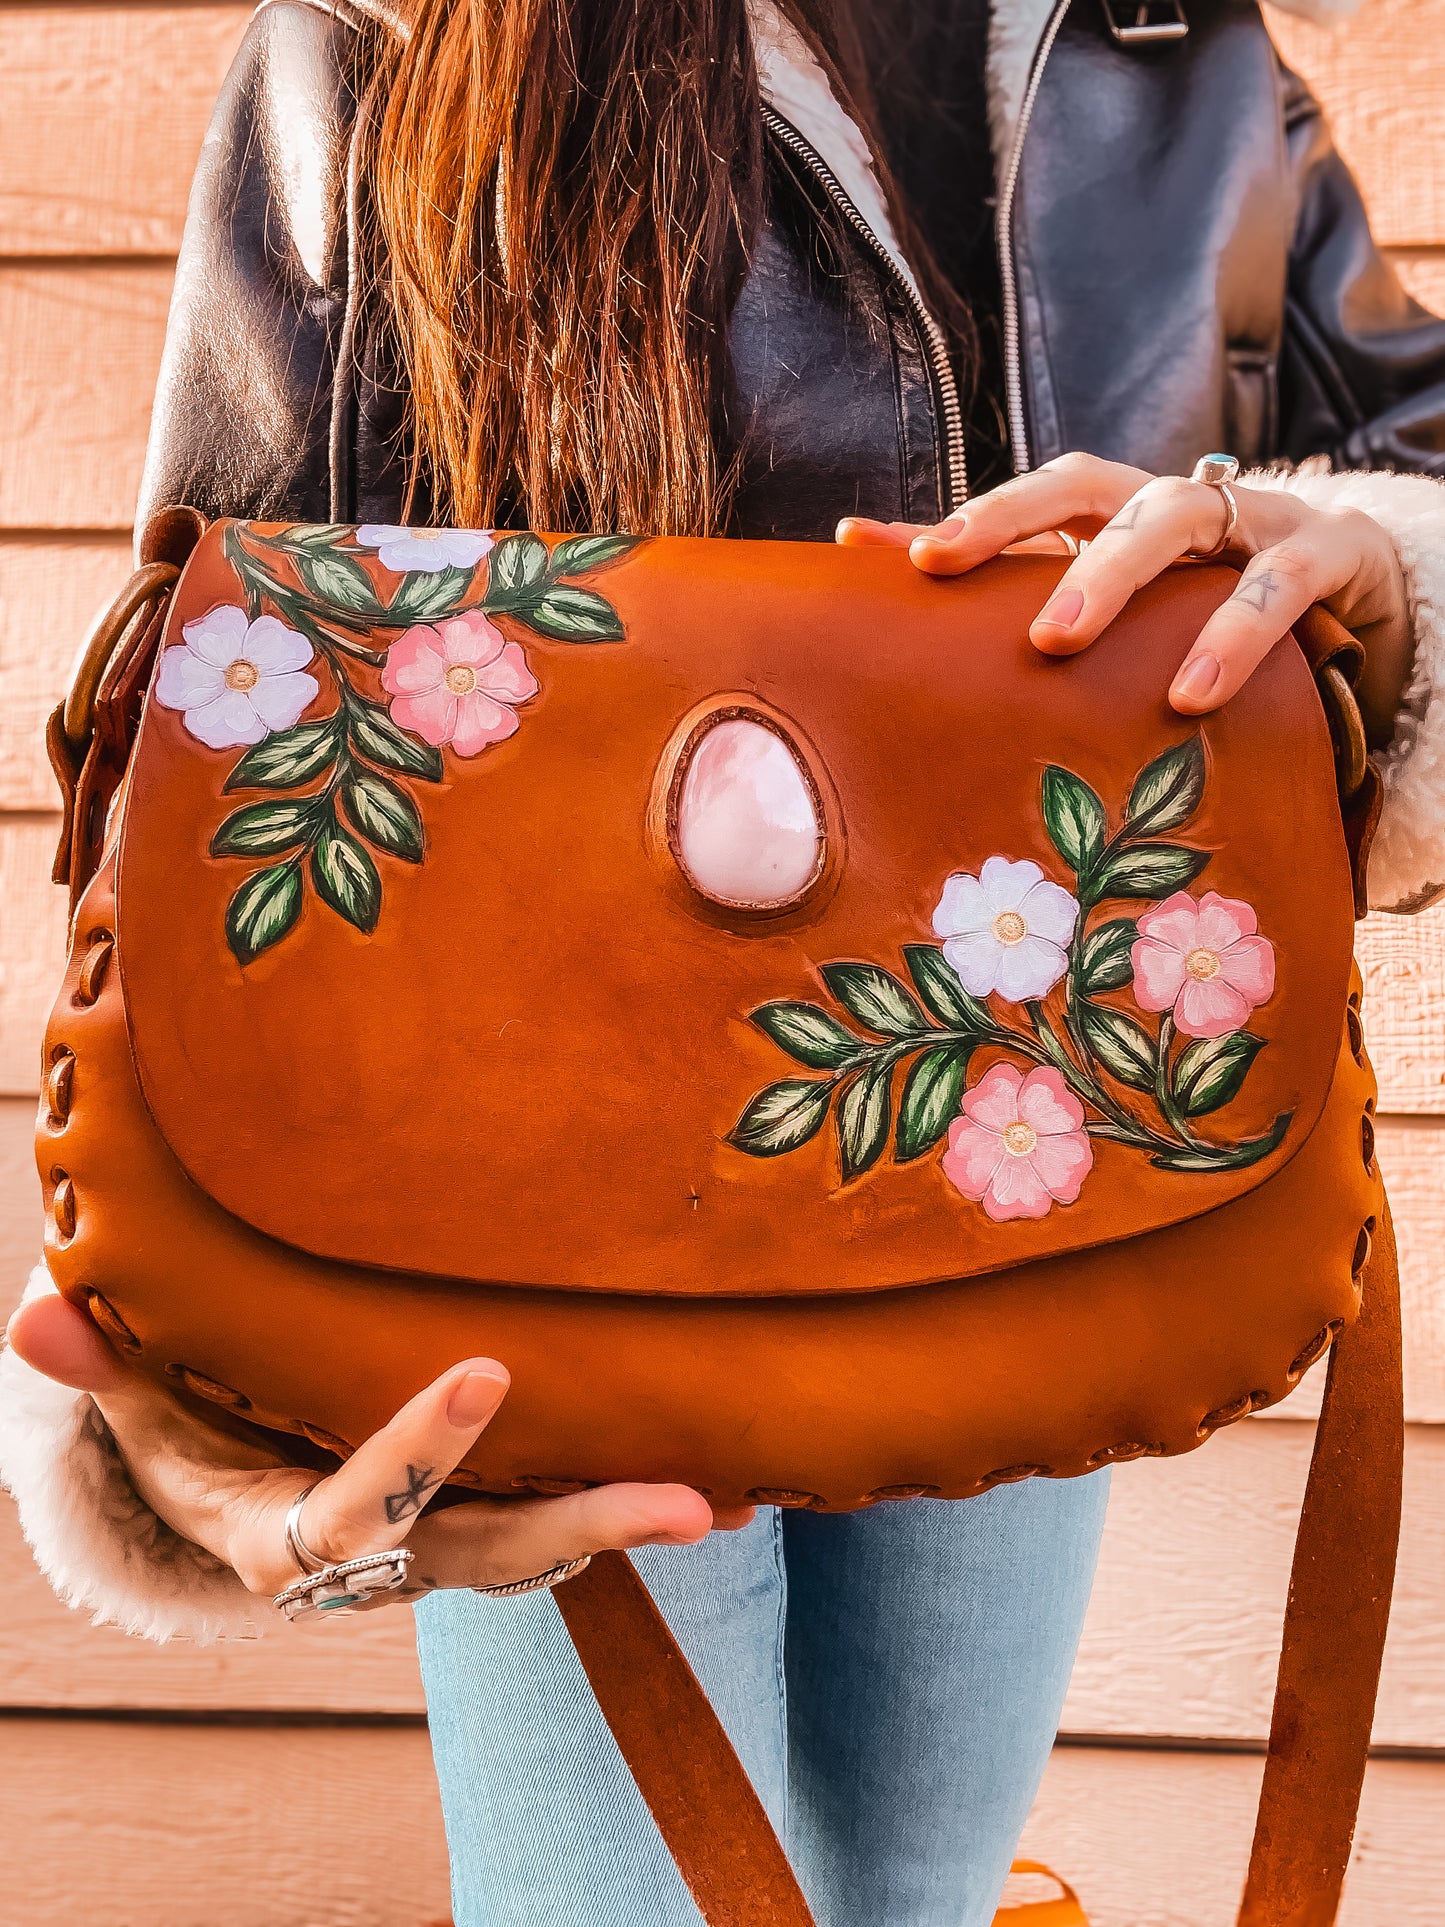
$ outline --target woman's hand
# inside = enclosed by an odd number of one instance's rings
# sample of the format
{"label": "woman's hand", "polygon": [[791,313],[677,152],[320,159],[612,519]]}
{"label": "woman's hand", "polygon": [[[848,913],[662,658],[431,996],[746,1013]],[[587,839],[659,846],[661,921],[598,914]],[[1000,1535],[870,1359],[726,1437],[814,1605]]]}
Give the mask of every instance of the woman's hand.
{"label": "woman's hand", "polygon": [[[407,1586],[385,1597],[401,1601],[432,1589],[488,1586],[526,1579],[588,1553],[652,1543],[695,1544],[713,1528],[746,1524],[752,1510],[714,1514],[700,1494],[679,1485],[618,1484],[560,1498],[522,1501],[471,1500],[421,1517],[422,1508],[493,1418],[508,1390],[508,1374],[499,1362],[479,1357],[456,1364],[417,1395],[310,1494],[300,1516],[300,1537],[318,1557],[334,1563],[407,1545],[416,1553]],[[57,1295],[28,1302],[13,1316],[7,1336],[18,1355],[44,1374],[90,1394],[111,1429],[139,1494],[176,1531],[231,1565],[248,1589],[269,1599],[301,1576],[285,1547],[284,1522],[290,1504],[317,1477],[192,1415],[114,1353],[88,1318]]]}
{"label": "woman's hand", "polygon": [[[1070,655],[1091,644],[1137,590],[1190,550],[1209,551],[1222,535],[1227,509],[1218,488],[1073,452],[991,491],[931,528],[847,518],[837,528],[840,543],[905,546],[918,569],[941,576],[962,573],[1018,542],[1059,530],[1090,539],[1031,626],[1031,640],[1045,654]],[[1286,492],[1231,484],[1239,504],[1238,524],[1225,558],[1244,564],[1238,588],[1206,624],[1172,682],[1169,701],[1184,714],[1204,714],[1227,702],[1302,613],[1318,601],[1360,639],[1367,655],[1357,696],[1372,742],[1389,740],[1412,657],[1408,604],[1400,565],[1390,536],[1369,516],[1356,510],[1322,511]]]}

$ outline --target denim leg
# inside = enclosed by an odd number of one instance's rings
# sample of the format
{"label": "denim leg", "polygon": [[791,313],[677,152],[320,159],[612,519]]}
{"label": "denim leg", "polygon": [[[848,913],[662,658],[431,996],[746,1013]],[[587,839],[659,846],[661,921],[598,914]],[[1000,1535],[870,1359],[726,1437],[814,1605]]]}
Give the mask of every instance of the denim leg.
{"label": "denim leg", "polygon": [[1108,1474],[1063,1481],[1033,1480],[961,1502],[915,1501],[882,1505],[850,1516],[787,1512],[783,1525],[788,1587],[787,1662],[791,1853],[820,1927],[988,1927],[1056,1732],[1094,1574],[1107,1497]]}
{"label": "denim leg", "polygon": [[[455,1927],[697,1927],[700,1919],[596,1705],[552,1597],[544,1593],[499,1601],[448,1591],[429,1596],[416,1607],[418,1642],[451,1862]],[[787,1792],[782,1644],[785,1596],[778,1514],[768,1509],[743,1531],[713,1534],[697,1548],[647,1547],[635,1553],[635,1562],[702,1681],[776,1826],[785,1834]]]}

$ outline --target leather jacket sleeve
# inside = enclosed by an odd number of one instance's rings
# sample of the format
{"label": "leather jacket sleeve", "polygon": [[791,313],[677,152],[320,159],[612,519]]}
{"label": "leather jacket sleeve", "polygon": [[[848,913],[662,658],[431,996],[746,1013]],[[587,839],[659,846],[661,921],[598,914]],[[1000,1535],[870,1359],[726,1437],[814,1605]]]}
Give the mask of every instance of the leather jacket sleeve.
{"label": "leather jacket sleeve", "polygon": [[332,518],[331,460],[333,376],[348,310],[347,167],[355,105],[351,78],[357,33],[346,17],[313,6],[270,0],[252,21],[211,120],[191,193],[142,483],[137,526],[157,507],[184,502],[212,517],[233,514],[324,523]]}
{"label": "leather jacket sleeve", "polygon": [[1411,299],[1374,239],[1359,189],[1333,143],[1319,104],[1297,76],[1283,73],[1285,137],[1297,194],[1297,219],[1290,257],[1280,378],[1282,455],[1293,462],[1324,453],[1336,469],[1389,469],[1445,476],[1445,323]]}

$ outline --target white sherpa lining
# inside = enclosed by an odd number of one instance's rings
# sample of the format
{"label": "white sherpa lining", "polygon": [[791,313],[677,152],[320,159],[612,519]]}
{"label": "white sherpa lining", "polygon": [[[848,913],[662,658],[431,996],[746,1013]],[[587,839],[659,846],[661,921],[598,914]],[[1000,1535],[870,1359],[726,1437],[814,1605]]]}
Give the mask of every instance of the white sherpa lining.
{"label": "white sherpa lining", "polygon": [[[66,1605],[89,1612],[93,1622],[159,1642],[178,1638],[206,1644],[221,1638],[255,1638],[271,1626],[237,1576],[216,1557],[172,1531],[137,1495],[110,1433],[90,1397],[42,1376],[6,1347],[0,1350],[0,1481],[16,1500],[21,1528],[43,1573]],[[43,1263],[31,1275],[24,1302],[55,1290]]]}
{"label": "white sherpa lining", "polygon": [[1369,864],[1369,885],[1372,908],[1406,911],[1423,906],[1445,885],[1445,482],[1427,477],[1377,472],[1330,473],[1322,464],[1307,463],[1298,471],[1266,470],[1245,475],[1247,485],[1280,489],[1320,509],[1355,509],[1370,515],[1393,539],[1405,579],[1415,651],[1413,669],[1392,742],[1379,759],[1386,797]]}

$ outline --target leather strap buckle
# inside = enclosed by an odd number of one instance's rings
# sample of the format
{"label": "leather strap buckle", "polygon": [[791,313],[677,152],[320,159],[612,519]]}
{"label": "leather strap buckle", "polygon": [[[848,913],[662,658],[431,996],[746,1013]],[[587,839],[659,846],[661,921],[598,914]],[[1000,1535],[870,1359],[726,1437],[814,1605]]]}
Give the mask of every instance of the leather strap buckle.
{"label": "leather strap buckle", "polygon": [[1188,36],[1189,27],[1182,0],[1100,0],[1113,38],[1119,44],[1132,47],[1176,41]]}

